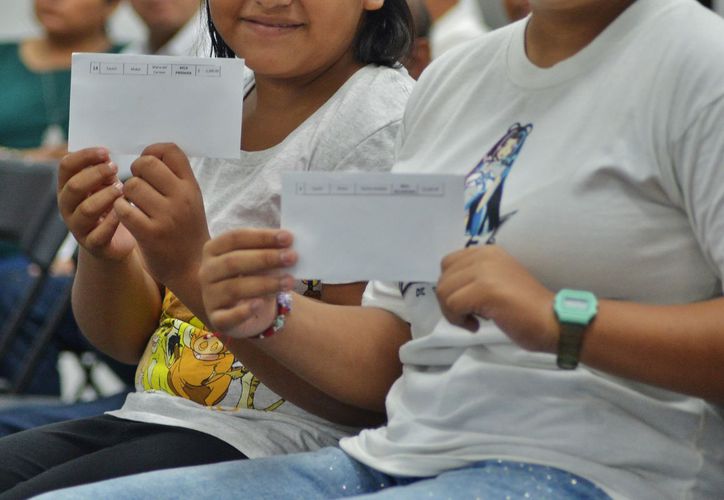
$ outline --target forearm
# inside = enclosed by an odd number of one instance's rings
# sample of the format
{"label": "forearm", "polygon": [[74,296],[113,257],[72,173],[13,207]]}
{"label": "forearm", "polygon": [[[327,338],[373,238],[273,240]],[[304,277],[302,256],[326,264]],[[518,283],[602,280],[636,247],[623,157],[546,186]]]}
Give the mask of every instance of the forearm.
{"label": "forearm", "polygon": [[724,379],[722,372],[724,361],[724,297],[714,300],[684,305],[660,306],[603,300],[599,302],[599,311],[597,317],[586,332],[581,357],[582,362],[592,367],[612,374],[718,402],[724,402]]}
{"label": "forearm", "polygon": [[[410,337],[409,326],[393,314],[381,309],[330,305],[295,294],[293,311],[288,316],[284,329],[276,335],[264,339],[235,341],[232,350],[247,365],[271,388],[286,383],[284,379],[277,379],[278,372],[267,373],[263,358],[252,355],[255,350],[261,350],[310,385],[343,404],[378,412],[384,411],[384,401],[389,388],[401,373],[401,365],[398,354],[399,348]],[[287,394],[288,390],[279,393]]]}
{"label": "forearm", "polygon": [[206,325],[210,324],[203,302],[198,274],[198,266],[184,270],[187,271],[181,275],[180,274],[174,279],[170,279],[164,285],[174,293],[174,294],[193,314],[196,317]]}
{"label": "forearm", "polygon": [[265,385],[288,401],[313,414],[333,422],[344,425],[364,427],[376,426],[384,422],[384,412],[367,410],[341,402],[315,387],[298,376],[262,350],[255,343],[246,340],[228,339],[226,345]]}
{"label": "forearm", "polygon": [[73,288],[72,303],[76,320],[82,332],[98,349],[123,362],[135,363],[139,360],[148,339],[157,326],[161,307],[161,293],[156,283],[145,270],[137,253],[133,252],[123,261],[113,261],[98,259],[81,249]]}

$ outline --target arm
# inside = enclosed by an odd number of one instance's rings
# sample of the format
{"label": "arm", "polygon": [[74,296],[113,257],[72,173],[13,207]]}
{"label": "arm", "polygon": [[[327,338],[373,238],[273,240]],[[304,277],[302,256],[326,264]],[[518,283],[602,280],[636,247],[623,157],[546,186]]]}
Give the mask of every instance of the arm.
{"label": "arm", "polygon": [[[284,329],[277,335],[264,339],[243,339],[258,334],[270,325],[275,315],[274,295],[280,291],[290,289],[294,281],[292,277],[279,272],[296,261],[296,255],[290,248],[293,239],[287,231],[244,229],[230,232],[206,243],[200,275],[203,295],[211,324],[220,332],[239,339],[231,342],[231,348],[272,389],[288,382],[282,377],[277,377],[250,352],[261,351],[304,382],[342,403],[374,411],[382,411],[387,390],[402,371],[397,350],[410,336],[408,325],[391,313],[380,309],[332,305],[295,295],[293,310],[288,316]],[[293,401],[294,394],[288,387],[280,387],[279,392]]]}
{"label": "arm", "polygon": [[58,200],[61,215],[81,247],[72,296],[73,309],[80,328],[92,343],[108,354],[130,364],[138,360],[149,337],[155,328],[160,310],[161,298],[158,286],[145,270],[136,248],[136,242],[120,223],[112,208],[115,201],[123,194],[116,176],[117,168],[109,160],[107,151],[100,149],[87,149],[68,155],[61,161],[59,169]]}
{"label": "arm", "polygon": [[[721,368],[724,364],[724,337],[721,326],[724,322],[724,297],[696,303],[675,305],[651,305],[609,300],[599,300],[599,312],[585,334],[580,360],[591,367],[615,375],[718,402],[724,402],[724,380],[721,376]],[[544,287],[505,251],[494,246],[465,249],[452,254],[443,260],[443,272],[437,289],[442,311],[450,322],[473,331],[477,329],[476,315],[494,321],[515,343],[528,350],[553,353],[557,351],[559,326],[552,309],[554,293]]]}

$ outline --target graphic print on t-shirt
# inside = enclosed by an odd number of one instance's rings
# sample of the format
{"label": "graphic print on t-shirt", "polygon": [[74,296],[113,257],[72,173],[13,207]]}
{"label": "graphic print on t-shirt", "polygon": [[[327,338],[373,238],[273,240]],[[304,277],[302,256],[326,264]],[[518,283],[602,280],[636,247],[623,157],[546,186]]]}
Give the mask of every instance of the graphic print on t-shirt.
{"label": "graphic print on t-shirt", "polygon": [[525,141],[533,128],[532,124],[522,125],[516,122],[481,160],[466,177],[465,188],[466,235],[469,239],[466,246],[476,245],[486,236],[486,243],[493,243],[496,232],[511,214],[501,217],[500,208],[506,178],[516,160]]}
{"label": "graphic print on t-shirt", "polygon": [[285,402],[260,384],[259,380],[227,349],[219,338],[205,328],[202,322],[191,313],[171,292],[167,290],[164,300],[161,319],[147,346],[136,373],[136,387],[139,392],[154,390],[191,400],[201,405],[229,409],[243,408],[248,409],[275,410]]}
{"label": "graphic print on t-shirt", "polygon": [[[533,128],[532,124],[523,125],[515,122],[466,176],[465,185],[465,207],[467,246],[477,245],[484,237],[486,244],[494,243],[496,233],[505,221],[516,212],[501,216],[500,207],[506,179],[526,140]],[[423,285],[419,283],[400,283],[400,291],[404,298],[412,285]],[[418,298],[427,295],[426,286],[418,286],[415,293]],[[430,295],[434,297],[434,286]]]}

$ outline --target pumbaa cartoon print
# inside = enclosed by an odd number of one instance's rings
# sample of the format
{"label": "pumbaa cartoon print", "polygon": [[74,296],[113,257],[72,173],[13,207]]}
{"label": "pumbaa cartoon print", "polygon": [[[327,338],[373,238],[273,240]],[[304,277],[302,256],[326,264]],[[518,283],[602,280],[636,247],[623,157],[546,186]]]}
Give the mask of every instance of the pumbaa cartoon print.
{"label": "pumbaa cartoon print", "polygon": [[228,351],[220,339],[206,329],[201,321],[192,314],[171,292],[167,290],[164,300],[160,325],[149,341],[136,373],[136,386],[138,391],[160,391],[194,401],[201,405],[223,410],[246,409],[273,410],[281,406],[284,401],[260,384],[259,380]]}
{"label": "pumbaa cartoon print", "polygon": [[500,208],[505,181],[523,146],[533,127],[532,124],[523,125],[516,123],[510,127],[504,135],[480,161],[466,177],[465,188],[466,235],[469,239],[466,246],[477,245],[483,236],[487,236],[486,243],[494,242],[495,233],[510,214],[501,217]]}

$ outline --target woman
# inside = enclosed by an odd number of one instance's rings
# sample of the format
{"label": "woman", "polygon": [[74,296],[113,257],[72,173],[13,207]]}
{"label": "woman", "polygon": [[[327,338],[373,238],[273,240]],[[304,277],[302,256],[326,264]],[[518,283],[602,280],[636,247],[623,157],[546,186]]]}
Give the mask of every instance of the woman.
{"label": "woman", "polygon": [[121,50],[109,40],[105,26],[120,0],[35,0],[34,4],[36,17],[42,29],[42,36],[17,42],[0,44],[0,60],[3,70],[0,74],[0,88],[4,89],[0,103],[0,146],[4,152],[36,159],[57,159],[64,154],[68,129],[71,56],[73,52],[108,52]]}

